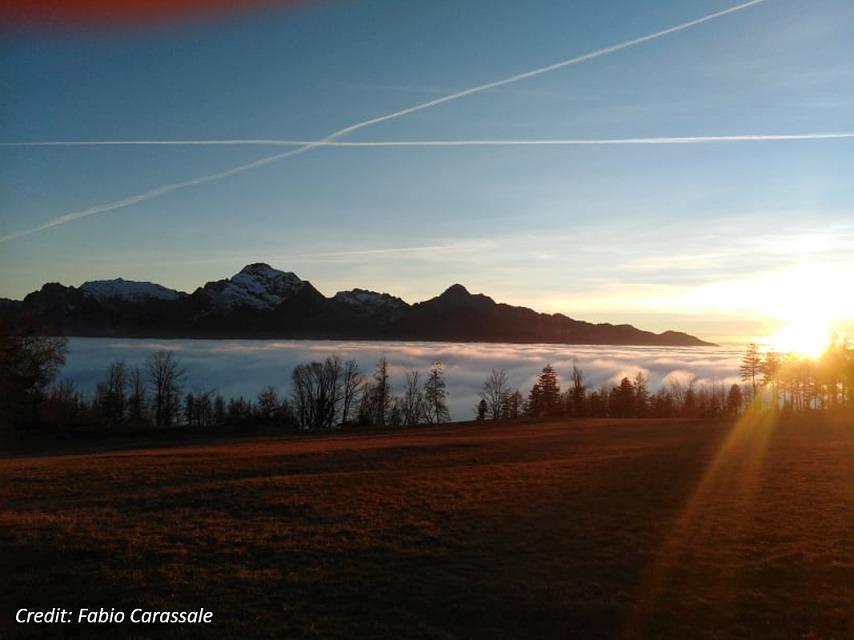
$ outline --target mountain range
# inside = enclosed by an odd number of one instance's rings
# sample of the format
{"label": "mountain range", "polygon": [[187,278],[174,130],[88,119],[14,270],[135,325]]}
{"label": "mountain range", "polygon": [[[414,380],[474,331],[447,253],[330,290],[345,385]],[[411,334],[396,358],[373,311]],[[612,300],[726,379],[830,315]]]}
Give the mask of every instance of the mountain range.
{"label": "mountain range", "polygon": [[638,329],[630,325],[596,324],[576,320],[562,314],[543,314],[527,308],[498,303],[483,294],[473,294],[457,283],[436,297],[413,305],[387,293],[355,289],[326,297],[309,282],[290,272],[279,271],[262,262],[248,265],[231,278],[209,282],[189,294],[151,283],[117,279],[85,282],[79,288],[50,282],[20,301],[0,299],[0,316],[13,322],[32,321],[52,333],[73,336],[108,337],[357,339],[672,346],[707,346],[711,344],[683,332],[669,331],[658,334]]}

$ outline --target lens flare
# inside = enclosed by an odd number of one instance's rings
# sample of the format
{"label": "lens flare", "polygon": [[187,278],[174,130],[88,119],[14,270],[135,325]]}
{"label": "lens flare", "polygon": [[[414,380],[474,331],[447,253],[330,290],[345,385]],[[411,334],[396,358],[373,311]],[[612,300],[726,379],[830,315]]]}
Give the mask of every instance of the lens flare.
{"label": "lens flare", "polygon": [[813,358],[820,356],[828,347],[831,341],[832,335],[829,321],[818,317],[801,317],[790,322],[769,341],[776,351],[783,353],[790,353]]}

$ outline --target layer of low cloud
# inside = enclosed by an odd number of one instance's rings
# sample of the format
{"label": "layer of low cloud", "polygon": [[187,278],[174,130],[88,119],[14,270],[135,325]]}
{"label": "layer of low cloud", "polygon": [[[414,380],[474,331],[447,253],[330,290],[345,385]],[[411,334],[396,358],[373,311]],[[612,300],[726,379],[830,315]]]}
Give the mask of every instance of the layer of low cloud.
{"label": "layer of low cloud", "polygon": [[701,382],[731,383],[737,381],[738,350],[731,348],[665,348],[556,345],[529,345],[398,342],[145,340],[74,338],[70,344],[70,352],[63,376],[90,393],[110,362],[121,359],[130,366],[142,366],[151,353],[164,349],[173,351],[187,372],[187,390],[214,389],[226,396],[254,397],[269,384],[283,394],[290,393],[289,374],[295,365],[337,354],[345,359],[355,358],[365,372],[370,372],[381,357],[386,356],[391,366],[393,387],[400,391],[406,372],[414,369],[426,372],[434,362],[442,362],[447,380],[453,419],[471,419],[482,382],[491,369],[506,369],[512,384],[526,394],[542,367],[550,363],[565,380],[575,360],[583,371],[587,382],[593,388],[614,383],[624,376],[634,376],[639,370],[648,376],[652,390],[674,380],[694,376]]}

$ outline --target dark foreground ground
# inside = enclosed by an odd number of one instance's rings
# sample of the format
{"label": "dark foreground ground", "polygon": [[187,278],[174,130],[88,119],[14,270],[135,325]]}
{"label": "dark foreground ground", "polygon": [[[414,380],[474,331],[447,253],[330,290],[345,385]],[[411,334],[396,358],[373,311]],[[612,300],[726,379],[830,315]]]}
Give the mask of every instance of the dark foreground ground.
{"label": "dark foreground ground", "polygon": [[[675,421],[596,421],[434,428],[388,434],[259,440],[0,460],[0,637],[396,638],[854,638],[854,426],[849,418],[817,416],[775,420],[746,418],[735,424]],[[216,613],[212,626],[23,627],[12,622],[15,610],[53,607],[209,609]]]}

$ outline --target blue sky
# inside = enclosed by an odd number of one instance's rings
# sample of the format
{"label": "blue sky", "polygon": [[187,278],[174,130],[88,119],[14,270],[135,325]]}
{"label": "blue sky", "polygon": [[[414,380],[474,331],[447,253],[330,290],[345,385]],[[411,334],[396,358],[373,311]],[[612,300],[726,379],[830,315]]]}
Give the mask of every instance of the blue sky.
{"label": "blue sky", "polygon": [[[122,276],[189,290],[259,260],[296,272],[327,293],[356,286],[389,291],[413,301],[430,297],[456,281],[505,301],[598,321],[628,321],[649,329],[679,328],[717,339],[759,335],[790,319],[791,307],[774,303],[790,281],[850,282],[854,272],[854,139],[632,147],[322,148],[235,176],[0,243],[0,295],[18,298],[49,280],[78,285],[85,280]],[[298,10],[258,11],[223,19],[122,30],[6,32],[2,46],[0,122],[3,141],[264,138],[318,139],[347,125],[669,27],[737,4],[721,0],[579,2],[318,2]],[[847,0],[770,0],[738,13],[625,50],[360,130],[347,140],[536,139],[854,132],[854,5]],[[0,235],[12,234],[76,210],[222,170],[274,153],[281,148],[230,147],[0,147]],[[810,303],[841,327],[848,328],[854,309],[823,285]]]}

